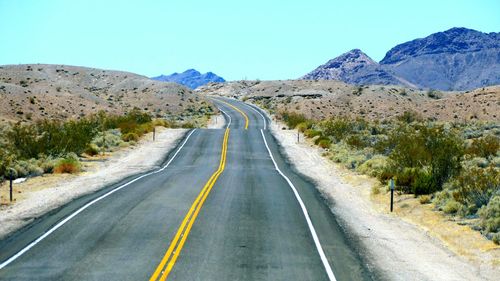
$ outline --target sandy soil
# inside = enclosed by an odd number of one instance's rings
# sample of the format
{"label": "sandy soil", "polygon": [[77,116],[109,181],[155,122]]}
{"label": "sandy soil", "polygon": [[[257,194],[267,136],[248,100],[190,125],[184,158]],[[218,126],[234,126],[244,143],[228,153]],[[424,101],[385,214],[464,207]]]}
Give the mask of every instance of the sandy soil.
{"label": "sandy soil", "polygon": [[[187,129],[173,129],[157,128],[156,142],[152,142],[152,135],[148,134],[135,146],[118,151],[106,159],[84,164],[85,171],[76,175],[49,175],[33,178],[19,184],[14,185],[16,202],[12,204],[4,204],[0,206],[0,239],[27,224],[36,218],[85,194],[91,193],[116,182],[126,177],[153,169],[159,165],[186,133]],[[6,195],[7,185],[1,186],[2,194],[2,202],[5,203],[8,198]]]}
{"label": "sandy soil", "polygon": [[219,129],[223,128],[226,124],[224,116],[221,114],[217,114],[219,115],[212,115],[207,124],[207,128],[210,129]]}
{"label": "sandy soil", "polygon": [[[318,188],[331,203],[332,211],[338,218],[342,225],[359,240],[363,255],[368,263],[376,266],[383,279],[396,280],[496,280],[500,274],[500,267],[498,263],[498,248],[477,233],[468,233],[472,236],[460,234],[460,227],[464,227],[452,222],[445,224],[438,224],[437,220],[445,220],[438,214],[428,209],[426,215],[433,219],[425,225],[422,218],[420,223],[418,217],[408,211],[416,206],[416,198],[412,204],[408,198],[401,197],[397,199],[396,209],[404,209],[392,214],[387,211],[387,194],[381,194],[379,198],[371,198],[371,188],[379,182],[364,176],[360,176],[338,166],[321,155],[323,151],[319,148],[304,140],[297,144],[295,130],[281,130],[283,125],[273,123],[271,130],[283,148],[285,154],[295,166],[298,171],[316,181]],[[453,251],[460,247],[451,247],[441,239],[451,233],[458,239],[463,236],[463,243],[473,243],[464,248],[470,249],[476,247],[476,251],[467,251],[467,257]],[[444,226],[437,235],[432,228]]]}

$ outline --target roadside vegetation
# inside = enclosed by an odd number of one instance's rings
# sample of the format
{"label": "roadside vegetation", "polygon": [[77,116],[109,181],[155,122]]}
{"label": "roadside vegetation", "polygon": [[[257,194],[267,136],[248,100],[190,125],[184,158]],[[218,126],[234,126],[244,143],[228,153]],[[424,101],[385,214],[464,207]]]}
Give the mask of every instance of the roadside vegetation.
{"label": "roadside vegetation", "polygon": [[500,244],[500,125],[496,123],[446,123],[424,120],[416,113],[408,112],[392,120],[372,121],[340,117],[327,120],[309,120],[299,113],[287,112],[278,112],[276,116],[286,123],[289,128],[296,128],[317,145],[325,149],[326,156],[352,170],[378,178],[385,185],[389,179],[394,179],[398,192],[418,196],[422,204],[432,203],[437,211],[468,220],[471,226],[496,243]]}
{"label": "roadside vegetation", "polygon": [[85,157],[91,157],[113,151],[121,147],[133,145],[145,134],[152,132],[156,126],[175,128],[181,127],[190,128],[196,126],[196,122],[188,121],[168,121],[164,119],[152,119],[148,113],[135,109],[123,115],[111,115],[103,112],[76,120],[61,121],[47,119],[29,123],[8,123],[0,124],[0,182],[7,179],[11,176],[14,178],[39,176],[46,173],[78,173],[81,169],[80,158]]}

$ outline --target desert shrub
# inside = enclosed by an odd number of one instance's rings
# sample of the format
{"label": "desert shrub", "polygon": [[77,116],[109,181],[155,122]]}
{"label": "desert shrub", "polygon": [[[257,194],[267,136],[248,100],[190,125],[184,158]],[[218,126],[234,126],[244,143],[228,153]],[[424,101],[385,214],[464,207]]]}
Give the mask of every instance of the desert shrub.
{"label": "desert shrub", "polygon": [[441,92],[434,90],[430,90],[427,92],[427,96],[430,98],[435,99],[440,99],[444,96],[443,95]]}
{"label": "desert shrub", "polygon": [[287,125],[290,128],[294,128],[299,124],[303,122],[307,121],[307,119],[303,114],[299,113],[284,111],[285,112],[281,112],[280,115],[283,120]]}
{"label": "desert shrub", "polygon": [[[484,232],[489,233],[496,233],[500,232],[500,195],[496,195],[491,199],[489,203],[481,208],[478,212],[480,219],[478,225]],[[497,242],[498,245],[498,239]]]}
{"label": "desert shrub", "polygon": [[90,156],[94,156],[99,154],[99,148],[96,144],[92,143],[88,145],[84,152],[88,155]]}
{"label": "desert shrub", "polygon": [[364,163],[368,159],[366,155],[362,153],[356,153],[354,154],[350,154],[347,158],[346,162],[345,163],[345,167],[349,168],[350,169],[355,169]]}
{"label": "desert shrub", "polygon": [[421,195],[419,198],[420,205],[421,204],[427,204],[431,203],[431,196],[429,195]]}
{"label": "desert shrub", "polygon": [[57,159],[54,159],[50,156],[41,159],[40,168],[42,168],[45,174],[46,173],[53,173],[54,168],[57,162]]}
{"label": "desert shrub", "polygon": [[500,157],[495,157],[493,158],[492,159],[490,163],[492,163],[490,164],[498,168],[500,168]]}
{"label": "desert shrub", "polygon": [[383,176],[388,164],[387,157],[382,155],[375,155],[375,156],[365,162],[358,167],[357,170],[358,172],[382,179],[380,178]]}
{"label": "desert shrub", "polygon": [[492,166],[485,169],[474,167],[464,169],[457,177],[450,181],[448,187],[452,192],[454,199],[463,204],[470,206],[472,212],[480,208],[488,203],[492,197],[500,191],[500,169]]}
{"label": "desert shrub", "polygon": [[194,123],[190,122],[184,122],[181,124],[180,125],[181,128],[191,129],[196,128],[196,125]]}
{"label": "desert shrub", "polygon": [[135,133],[129,133],[122,135],[122,137],[123,141],[128,142],[132,141],[137,142],[139,140],[139,136]]}
{"label": "desert shrub", "polygon": [[316,130],[312,129],[308,129],[304,131],[304,135],[308,138],[312,138],[317,136],[321,136],[321,131]]}
{"label": "desert shrub", "polygon": [[497,136],[491,135],[486,135],[486,136],[479,138],[474,139],[471,144],[466,150],[466,153],[476,156],[486,158],[496,155],[500,147],[500,140]]}
{"label": "desert shrub", "polygon": [[348,119],[344,118],[335,118],[319,123],[319,126],[323,132],[324,135],[333,137],[334,141],[338,142],[342,140],[347,136],[353,132],[354,126],[354,122]]}
{"label": "desert shrub", "polygon": [[396,119],[402,122],[404,122],[408,124],[419,121],[421,121],[423,120],[422,116],[418,113],[414,111],[406,111],[401,115],[397,116]]}
{"label": "desert shrub", "polygon": [[456,201],[454,200],[450,200],[446,202],[446,203],[443,207],[442,211],[448,214],[455,214],[461,209],[462,205]]}
{"label": "desert shrub", "polygon": [[311,129],[312,127],[312,122],[308,121],[304,121],[306,122],[302,122],[297,125],[296,128],[299,132],[304,133],[307,129]]}
{"label": "desert shrub", "polygon": [[486,168],[489,164],[489,163],[488,159],[480,157],[475,157],[473,158],[462,161],[462,166],[466,168],[475,168],[473,167]]}
{"label": "desert shrub", "polygon": [[97,149],[97,154],[99,151],[106,150],[113,150],[113,148],[119,147],[122,142],[123,142],[122,137],[122,133],[117,129],[112,129],[104,132],[100,132],[96,135],[92,141],[91,145],[94,145]]}
{"label": "desert shrub", "polygon": [[170,127],[170,123],[166,120],[162,119],[156,119],[153,121],[153,125],[155,126],[159,126],[167,128]]}
{"label": "desert shrub", "polygon": [[70,152],[80,153],[83,152],[92,139],[96,132],[95,125],[90,119],[83,118],[77,121],[71,120],[64,123],[56,120],[45,120],[39,121],[33,124],[24,124],[18,123],[13,125],[6,135],[7,140],[15,147],[15,152],[19,159],[28,159],[37,157],[39,154],[54,155],[64,154]]}
{"label": "desert shrub", "polygon": [[412,192],[417,195],[424,194],[428,194],[442,189],[442,185],[451,177],[457,174],[460,170],[461,166],[460,162],[463,154],[463,143],[459,137],[450,131],[445,130],[440,126],[424,126],[420,125],[414,126],[403,125],[396,129],[390,137],[389,143],[393,143],[393,149],[389,156],[390,162],[390,166],[397,178],[397,184],[405,187],[404,189]]}
{"label": "desert shrub", "polygon": [[317,145],[320,147],[325,149],[330,147],[331,143],[331,140],[327,138],[319,138],[317,141]]}
{"label": "desert shrub", "polygon": [[367,147],[371,144],[369,139],[365,136],[358,134],[353,134],[348,136],[347,136],[346,140],[345,140],[347,144],[354,148],[362,149],[363,148]]}
{"label": "desert shrub", "polygon": [[81,167],[78,157],[74,153],[70,153],[64,158],[58,160],[54,168],[54,173],[76,173],[80,171]]}

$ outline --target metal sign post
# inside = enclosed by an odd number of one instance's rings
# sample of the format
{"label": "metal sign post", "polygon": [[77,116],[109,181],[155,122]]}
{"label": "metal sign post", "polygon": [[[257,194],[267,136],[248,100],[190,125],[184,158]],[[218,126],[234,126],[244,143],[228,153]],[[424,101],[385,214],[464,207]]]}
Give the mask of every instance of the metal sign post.
{"label": "metal sign post", "polygon": [[390,212],[393,212],[393,198],[395,186],[394,185],[394,179],[390,179],[390,188],[391,192],[390,205]]}
{"label": "metal sign post", "polygon": [[155,126],[153,129],[153,141],[155,141]]}
{"label": "metal sign post", "polygon": [[10,178],[9,176],[10,182],[10,202],[14,201],[13,200],[13,176],[14,178],[13,173],[13,172],[14,171],[10,170]]}

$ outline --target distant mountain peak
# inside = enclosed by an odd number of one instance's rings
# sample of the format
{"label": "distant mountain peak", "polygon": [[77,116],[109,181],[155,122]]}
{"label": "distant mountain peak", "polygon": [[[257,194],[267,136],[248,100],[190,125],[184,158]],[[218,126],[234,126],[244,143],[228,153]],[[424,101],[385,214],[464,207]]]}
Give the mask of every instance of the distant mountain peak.
{"label": "distant mountain peak", "polygon": [[396,77],[380,68],[379,64],[359,49],[354,49],[335,58],[320,66],[311,72],[302,77],[302,79],[311,80],[338,80],[352,84],[381,84],[385,85],[390,84],[402,84]]}
{"label": "distant mountain peak", "polygon": [[169,82],[173,82],[181,84],[193,89],[211,82],[226,82],[223,78],[217,75],[212,72],[208,72],[203,74],[198,71],[194,69],[189,69],[181,73],[174,73],[170,75],[161,75],[156,77],[152,77],[151,79],[160,81]]}

